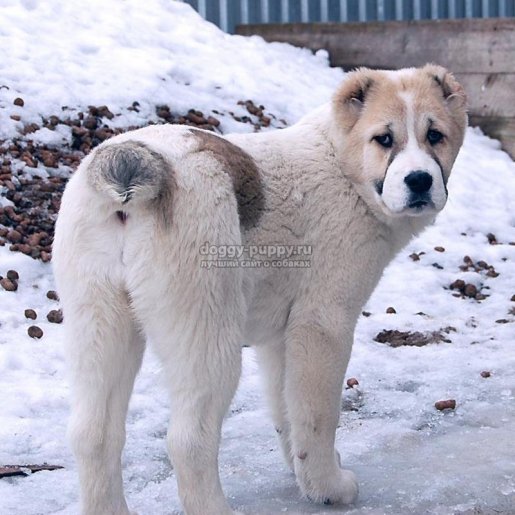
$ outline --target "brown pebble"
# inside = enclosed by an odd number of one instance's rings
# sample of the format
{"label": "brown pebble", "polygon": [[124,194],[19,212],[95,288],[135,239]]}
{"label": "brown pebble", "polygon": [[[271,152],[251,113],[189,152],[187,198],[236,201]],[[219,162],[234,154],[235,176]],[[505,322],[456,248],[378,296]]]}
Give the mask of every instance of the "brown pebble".
{"label": "brown pebble", "polygon": [[496,237],[493,233],[489,233],[485,236],[487,236],[488,242],[492,245],[494,245],[498,243]]}
{"label": "brown pebble", "polygon": [[17,106],[22,107],[24,106],[24,100],[22,98],[18,97],[14,99],[13,104]]}
{"label": "brown pebble", "polygon": [[13,292],[17,290],[18,286],[17,282],[12,280],[8,278],[2,278],[0,281],[0,285],[2,286],[4,290],[11,292]]}
{"label": "brown pebble", "polygon": [[513,295],[510,300],[513,302],[515,302],[515,295]]}
{"label": "brown pebble", "polygon": [[24,312],[25,317],[28,319],[34,320],[37,318],[37,314],[35,310],[31,309],[26,309]]}
{"label": "brown pebble", "polygon": [[58,324],[62,323],[63,319],[63,315],[62,310],[51,310],[47,315],[47,319],[49,322]]}
{"label": "brown pebble", "polygon": [[302,451],[296,456],[301,460],[305,460],[307,456],[307,452],[306,451]]}
{"label": "brown pebble", "polygon": [[9,270],[7,273],[7,278],[11,280],[11,281],[15,281],[19,280],[19,275],[17,271],[13,270]]}
{"label": "brown pebble", "polygon": [[42,261],[45,262],[49,262],[51,259],[51,254],[45,251],[41,251],[40,256]]}
{"label": "brown pebble", "polygon": [[215,127],[218,127],[220,124],[220,122],[217,118],[210,116],[207,118],[207,122],[211,125]]}
{"label": "brown pebble", "polygon": [[366,317],[370,317],[371,315],[371,313],[367,311],[362,311],[362,316]]}
{"label": "brown pebble", "polygon": [[7,239],[12,243],[20,243],[22,239],[22,235],[19,231],[15,230],[11,230],[7,235]]}
{"label": "brown pebble", "polygon": [[408,256],[414,261],[419,261],[420,259],[420,258],[419,254],[415,253],[413,253]]}
{"label": "brown pebble", "polygon": [[346,383],[349,388],[353,388],[354,386],[358,386],[359,384],[358,380],[355,378],[349,378],[346,382]]}
{"label": "brown pebble", "polygon": [[395,309],[393,307],[389,307],[386,309],[386,313],[389,314],[395,314],[397,313]]}
{"label": "brown pebble", "polygon": [[438,252],[445,252],[445,248],[440,246],[436,246],[438,247],[434,247],[434,250]]}
{"label": "brown pebble", "polygon": [[440,411],[447,409],[455,410],[456,406],[456,401],[453,399],[447,399],[449,400],[445,400],[437,401],[435,404],[435,408]]}
{"label": "brown pebble", "polygon": [[83,123],[83,126],[89,130],[94,130],[97,128],[98,124],[96,117],[91,116],[87,116]]}
{"label": "brown pebble", "polygon": [[43,335],[43,332],[41,328],[37,326],[33,325],[35,326],[30,326],[27,331],[29,336],[32,338],[40,339]]}
{"label": "brown pebble", "polygon": [[463,293],[467,296],[472,298],[476,298],[475,297],[477,293],[477,289],[475,285],[471,284],[467,284],[464,289]]}
{"label": "brown pebble", "polygon": [[464,289],[466,285],[465,281],[461,280],[462,279],[457,279],[457,280],[452,283],[451,282],[450,289],[464,290],[462,289]]}
{"label": "brown pebble", "polygon": [[489,378],[491,376],[491,372],[489,371],[483,371],[480,373],[481,377],[485,378]]}
{"label": "brown pebble", "polygon": [[59,297],[56,291],[52,290],[49,290],[46,295],[48,299],[58,301],[59,299]]}

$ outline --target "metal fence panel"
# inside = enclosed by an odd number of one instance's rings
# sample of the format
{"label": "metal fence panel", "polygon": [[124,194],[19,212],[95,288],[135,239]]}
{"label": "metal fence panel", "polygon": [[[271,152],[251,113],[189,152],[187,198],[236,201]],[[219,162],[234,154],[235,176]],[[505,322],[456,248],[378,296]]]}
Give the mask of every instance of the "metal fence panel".
{"label": "metal fence panel", "polygon": [[515,16],[515,0],[183,0],[197,10],[201,16],[219,26],[222,30],[233,33],[237,24],[315,22],[356,22],[398,20],[441,19],[452,18],[511,17]]}

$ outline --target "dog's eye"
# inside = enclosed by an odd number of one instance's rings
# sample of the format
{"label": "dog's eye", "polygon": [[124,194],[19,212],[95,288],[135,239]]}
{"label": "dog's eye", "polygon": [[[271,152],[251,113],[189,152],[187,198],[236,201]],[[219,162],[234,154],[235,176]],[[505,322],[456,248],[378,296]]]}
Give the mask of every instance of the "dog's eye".
{"label": "dog's eye", "polygon": [[442,141],[444,137],[442,133],[437,130],[433,129],[429,129],[427,135],[427,139],[431,145],[435,145]]}
{"label": "dog's eye", "polygon": [[376,136],[373,139],[382,146],[386,148],[388,148],[392,147],[393,143],[393,137],[388,133],[385,134]]}

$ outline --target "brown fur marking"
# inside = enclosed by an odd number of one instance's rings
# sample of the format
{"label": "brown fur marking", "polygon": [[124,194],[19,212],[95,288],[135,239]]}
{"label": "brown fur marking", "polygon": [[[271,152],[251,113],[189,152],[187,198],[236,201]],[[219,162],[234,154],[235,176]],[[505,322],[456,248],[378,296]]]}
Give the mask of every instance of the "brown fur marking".
{"label": "brown fur marking", "polygon": [[237,202],[240,223],[243,228],[247,229],[257,226],[264,207],[264,197],[260,174],[257,166],[252,157],[240,148],[222,137],[203,131],[193,129],[189,131],[199,143],[198,152],[209,152],[219,161],[225,171],[231,178]]}

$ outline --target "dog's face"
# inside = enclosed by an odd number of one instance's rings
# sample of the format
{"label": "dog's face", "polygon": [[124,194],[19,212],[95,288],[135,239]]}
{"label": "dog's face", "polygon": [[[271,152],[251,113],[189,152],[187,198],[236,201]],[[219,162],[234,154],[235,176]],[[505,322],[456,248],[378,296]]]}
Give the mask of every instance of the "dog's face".
{"label": "dog's face", "polygon": [[466,97],[463,89],[450,73],[440,66],[428,65],[422,68],[393,71],[378,71],[363,69],[350,73],[332,101],[337,131],[343,140],[343,150],[341,154],[346,172],[352,181],[357,183],[367,202],[389,216],[420,216],[434,214],[444,207],[447,197],[446,185],[455,159],[462,144],[467,123],[466,106]]}

